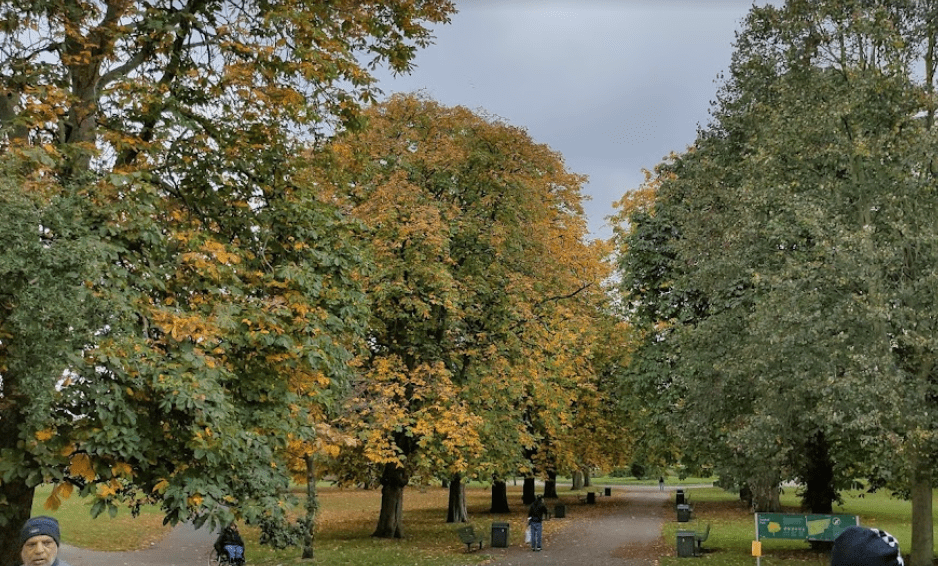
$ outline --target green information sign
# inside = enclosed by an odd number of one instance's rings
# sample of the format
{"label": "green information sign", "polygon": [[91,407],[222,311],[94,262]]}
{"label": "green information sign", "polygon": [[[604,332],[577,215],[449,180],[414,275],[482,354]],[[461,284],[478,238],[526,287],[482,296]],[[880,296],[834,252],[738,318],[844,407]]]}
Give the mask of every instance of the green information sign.
{"label": "green information sign", "polygon": [[844,530],[848,527],[860,524],[856,515],[838,515],[816,514],[806,515],[771,513],[756,513],[756,540],[767,539],[785,539],[823,541],[832,541]]}

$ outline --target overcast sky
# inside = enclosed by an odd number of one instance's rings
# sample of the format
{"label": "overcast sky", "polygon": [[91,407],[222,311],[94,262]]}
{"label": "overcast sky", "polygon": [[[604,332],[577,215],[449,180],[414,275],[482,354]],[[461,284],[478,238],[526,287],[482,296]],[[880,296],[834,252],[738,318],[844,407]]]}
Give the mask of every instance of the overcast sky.
{"label": "overcast sky", "polygon": [[718,75],[728,69],[736,32],[754,0],[455,0],[459,11],[449,24],[435,28],[436,43],[418,53],[413,74],[395,78],[381,72],[381,87],[386,93],[422,91],[442,104],[486,111],[527,130],[535,142],[545,144],[563,155],[568,170],[590,177],[583,191],[592,199],[585,205],[592,234],[601,238],[612,236],[604,219],[615,211],[611,204],[643,181],[642,168],[651,169],[672,151],[682,152],[694,141],[698,126],[708,124],[710,103],[719,88]]}

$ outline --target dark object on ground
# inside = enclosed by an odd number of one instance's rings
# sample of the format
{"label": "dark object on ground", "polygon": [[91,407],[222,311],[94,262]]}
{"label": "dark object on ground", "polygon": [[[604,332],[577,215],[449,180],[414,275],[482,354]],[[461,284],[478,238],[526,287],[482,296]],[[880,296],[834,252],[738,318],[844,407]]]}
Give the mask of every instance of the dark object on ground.
{"label": "dark object on ground", "polygon": [[505,522],[493,522],[491,530],[491,546],[494,548],[508,548],[509,530],[509,523]]}
{"label": "dark object on ground", "polygon": [[711,527],[709,522],[703,532],[695,532],[696,550],[696,555],[701,555],[703,551],[702,550],[702,543],[708,539]]}
{"label": "dark object on ground", "polygon": [[692,510],[690,506],[686,504],[677,505],[677,522],[689,522],[691,518]]}

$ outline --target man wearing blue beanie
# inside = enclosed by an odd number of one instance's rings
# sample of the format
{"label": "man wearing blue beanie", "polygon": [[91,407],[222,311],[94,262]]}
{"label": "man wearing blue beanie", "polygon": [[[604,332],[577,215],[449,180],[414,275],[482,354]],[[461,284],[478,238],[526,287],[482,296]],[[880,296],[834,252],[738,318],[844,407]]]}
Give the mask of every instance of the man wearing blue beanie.
{"label": "man wearing blue beanie", "polygon": [[59,525],[56,519],[46,516],[32,517],[25,522],[20,532],[21,557],[24,566],[69,566],[67,563],[58,559],[58,548],[60,541],[60,532]]}
{"label": "man wearing blue beanie", "polygon": [[879,529],[851,526],[843,531],[834,541],[831,557],[831,566],[904,566],[897,540],[891,535]]}

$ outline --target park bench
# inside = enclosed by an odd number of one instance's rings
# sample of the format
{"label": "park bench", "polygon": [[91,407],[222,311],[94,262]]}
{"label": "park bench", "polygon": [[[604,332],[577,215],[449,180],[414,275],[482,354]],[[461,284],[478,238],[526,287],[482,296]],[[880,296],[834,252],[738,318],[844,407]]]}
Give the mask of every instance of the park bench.
{"label": "park bench", "polygon": [[701,545],[708,539],[711,527],[709,522],[703,532],[697,532],[695,531],[694,535],[696,546],[696,554],[698,555],[702,554],[702,550]]}
{"label": "park bench", "polygon": [[467,552],[474,550],[474,545],[478,544],[478,549],[481,550],[484,542],[484,537],[476,533],[473,526],[469,525],[458,529],[458,534],[462,542],[467,545]]}

